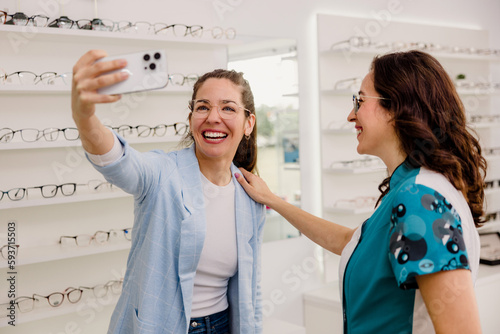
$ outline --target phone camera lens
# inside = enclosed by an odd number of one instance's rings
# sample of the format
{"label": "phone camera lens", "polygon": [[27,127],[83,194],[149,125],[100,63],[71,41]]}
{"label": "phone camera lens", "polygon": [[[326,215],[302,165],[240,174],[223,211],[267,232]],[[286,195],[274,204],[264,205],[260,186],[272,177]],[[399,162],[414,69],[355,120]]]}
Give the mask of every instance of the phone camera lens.
{"label": "phone camera lens", "polygon": [[143,58],[145,61],[149,61],[150,59],[150,55],[149,54],[145,54],[143,57]]}
{"label": "phone camera lens", "polygon": [[155,63],[151,63],[149,66],[150,69],[153,70],[156,68],[156,67]]}
{"label": "phone camera lens", "polygon": [[154,54],[154,58],[157,60],[161,58],[161,54],[157,52],[157,53]]}

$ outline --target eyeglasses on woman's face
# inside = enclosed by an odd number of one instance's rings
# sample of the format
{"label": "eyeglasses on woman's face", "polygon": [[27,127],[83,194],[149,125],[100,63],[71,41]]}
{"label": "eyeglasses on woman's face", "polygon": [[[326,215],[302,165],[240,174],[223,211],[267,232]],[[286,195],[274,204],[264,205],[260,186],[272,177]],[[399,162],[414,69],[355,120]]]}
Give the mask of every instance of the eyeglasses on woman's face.
{"label": "eyeglasses on woman's face", "polygon": [[357,115],[358,112],[360,107],[360,102],[363,102],[363,98],[371,98],[383,100],[389,100],[391,99],[380,97],[369,96],[358,94],[354,94],[353,97],[353,103],[354,115]]}
{"label": "eyeglasses on woman's face", "polygon": [[215,107],[219,114],[221,118],[226,119],[234,119],[239,112],[244,111],[251,113],[249,110],[239,105],[233,101],[224,100],[217,104],[213,104],[208,100],[194,100],[190,101],[190,108],[192,111],[192,116],[195,118],[202,119],[207,118],[211,110]]}

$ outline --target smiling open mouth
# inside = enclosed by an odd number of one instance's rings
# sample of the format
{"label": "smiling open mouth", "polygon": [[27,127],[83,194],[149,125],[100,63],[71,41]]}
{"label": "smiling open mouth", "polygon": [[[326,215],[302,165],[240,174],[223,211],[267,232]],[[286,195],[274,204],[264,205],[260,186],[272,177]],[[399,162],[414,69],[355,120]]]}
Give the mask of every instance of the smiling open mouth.
{"label": "smiling open mouth", "polygon": [[205,131],[204,133],[203,131],[203,137],[208,140],[214,140],[214,141],[223,139],[227,137],[228,136],[226,133],[220,132]]}

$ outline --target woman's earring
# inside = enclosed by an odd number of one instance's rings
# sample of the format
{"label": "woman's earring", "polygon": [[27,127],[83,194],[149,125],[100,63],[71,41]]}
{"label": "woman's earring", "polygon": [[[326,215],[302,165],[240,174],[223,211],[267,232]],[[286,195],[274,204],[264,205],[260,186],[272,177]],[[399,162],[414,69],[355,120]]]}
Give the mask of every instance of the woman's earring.
{"label": "woman's earring", "polygon": [[245,134],[245,139],[248,141],[250,139],[250,135]]}

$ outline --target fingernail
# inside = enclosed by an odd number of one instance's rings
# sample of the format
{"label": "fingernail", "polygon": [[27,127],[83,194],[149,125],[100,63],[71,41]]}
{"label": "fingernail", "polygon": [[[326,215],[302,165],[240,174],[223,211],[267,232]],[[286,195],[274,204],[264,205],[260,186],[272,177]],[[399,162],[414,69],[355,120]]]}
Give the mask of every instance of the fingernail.
{"label": "fingernail", "polygon": [[236,173],[235,172],[235,177],[237,180],[240,176],[240,174]]}

